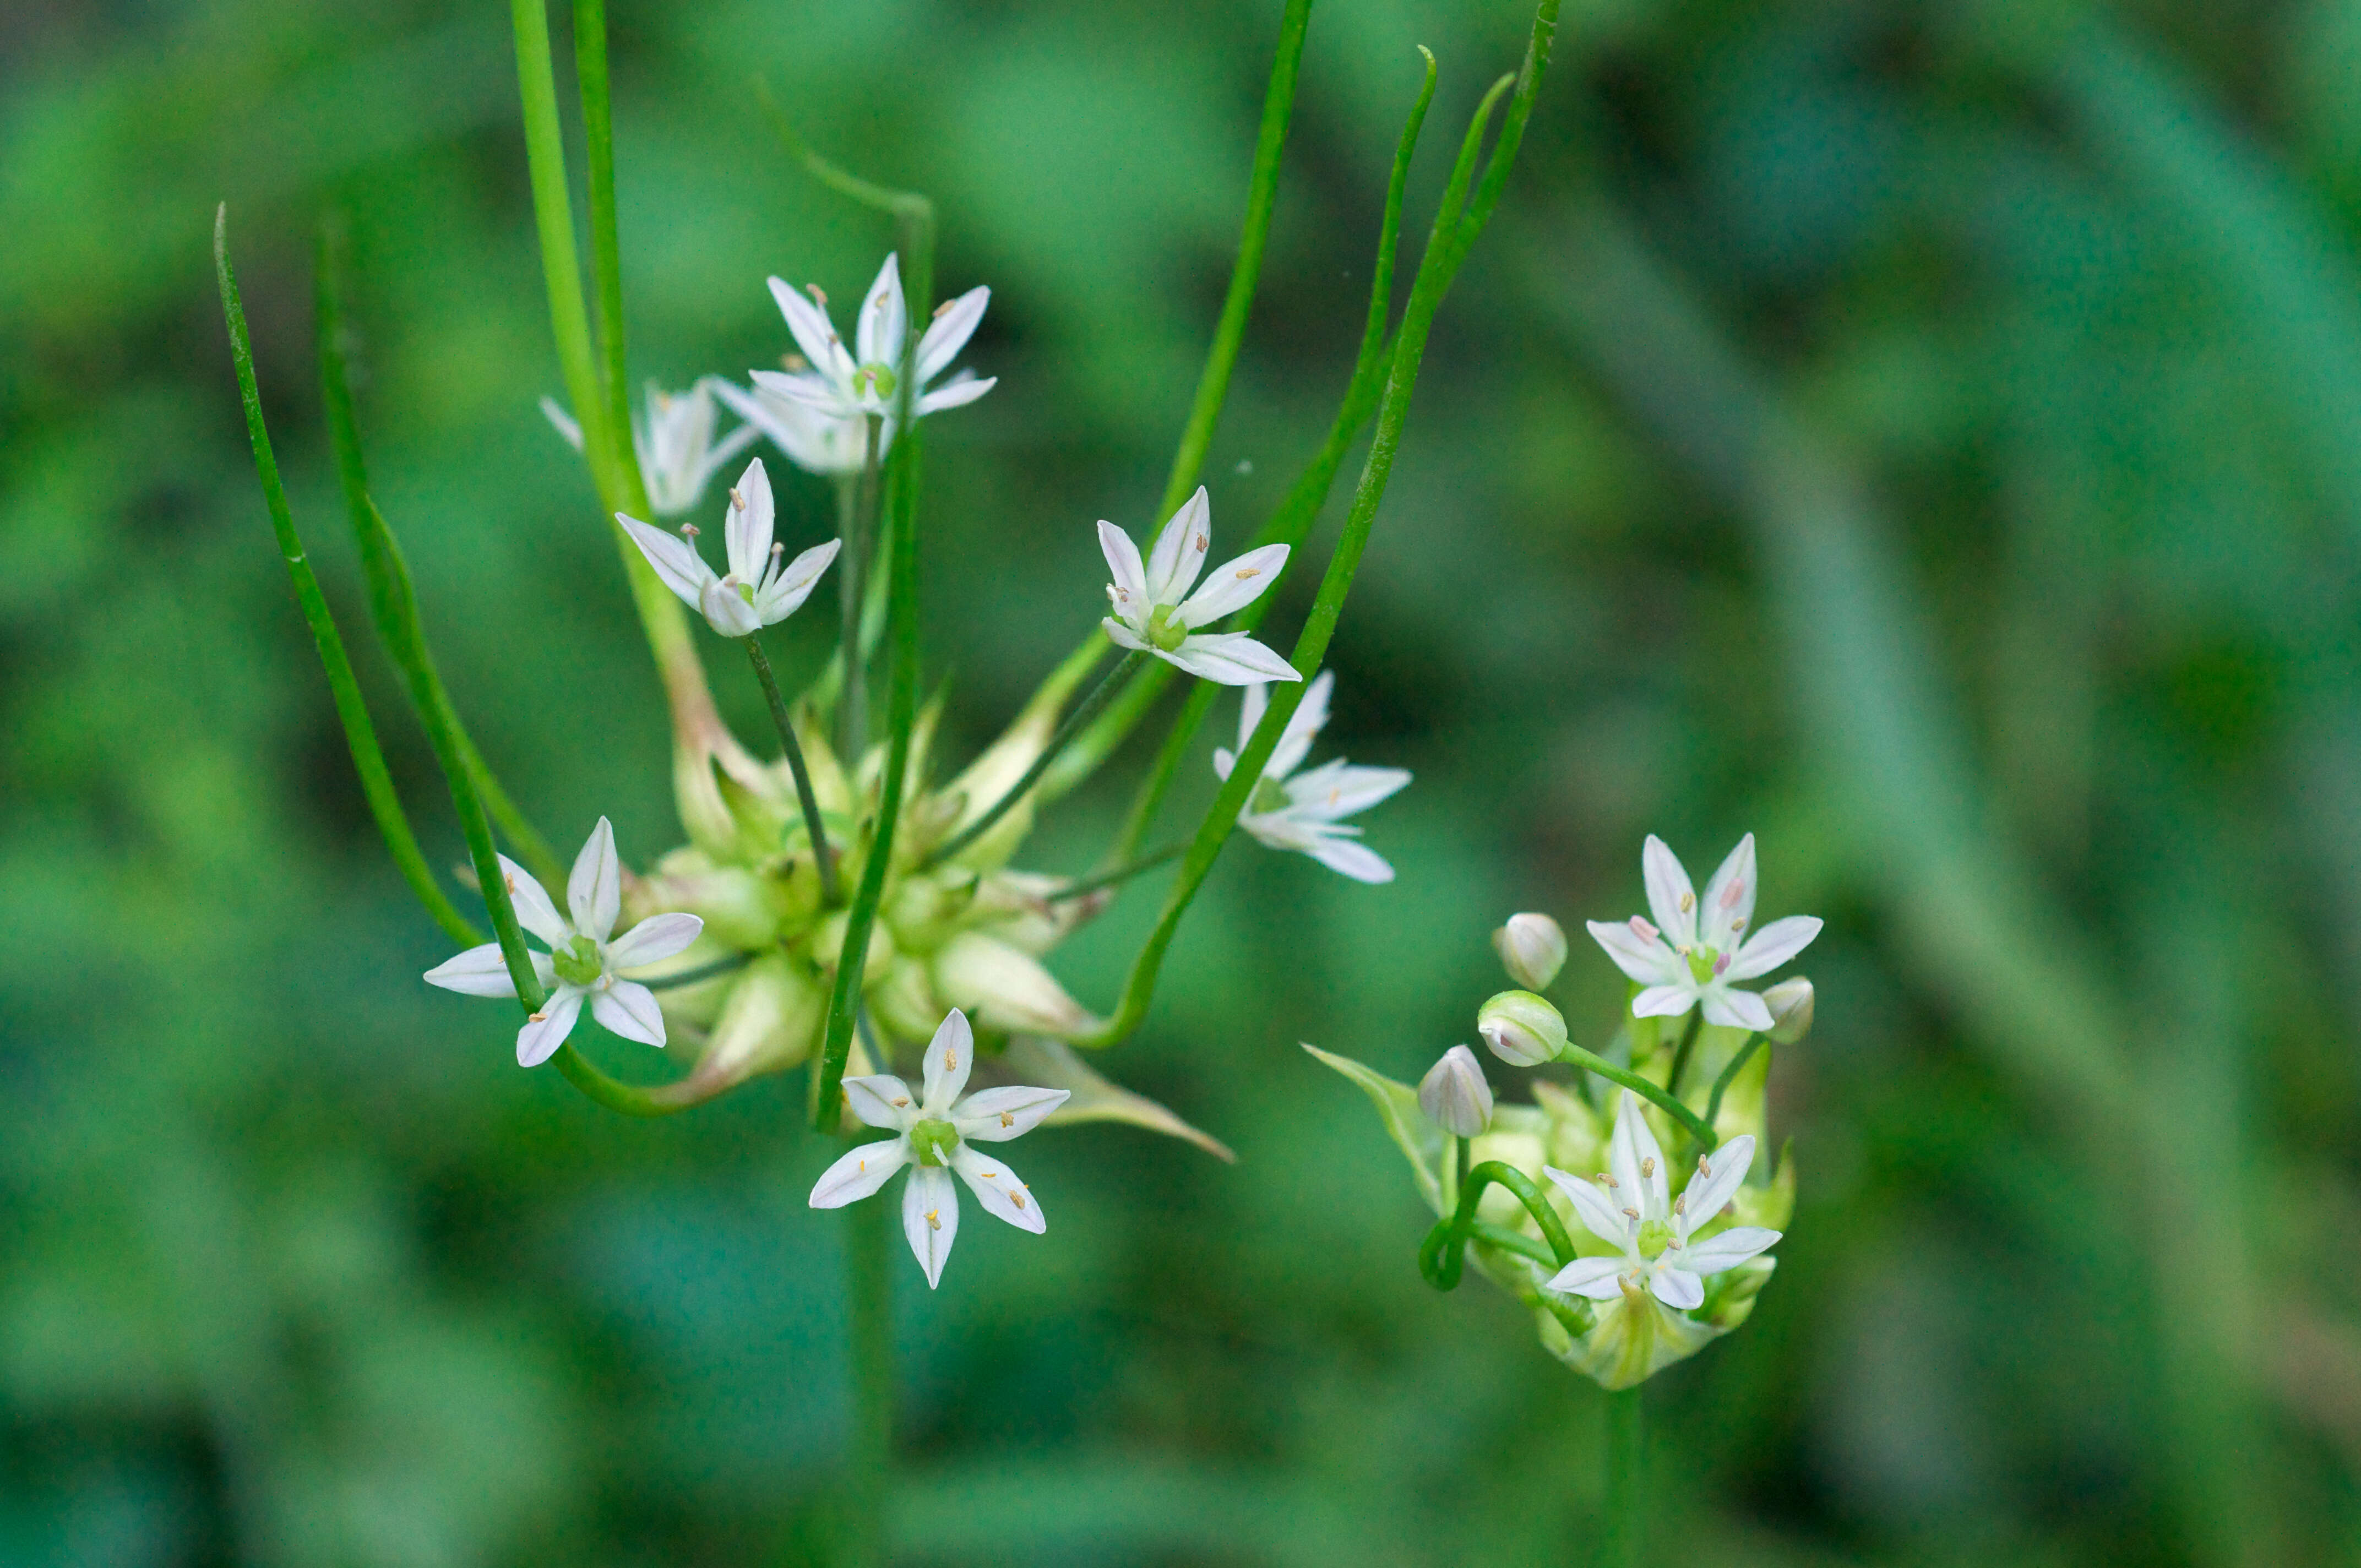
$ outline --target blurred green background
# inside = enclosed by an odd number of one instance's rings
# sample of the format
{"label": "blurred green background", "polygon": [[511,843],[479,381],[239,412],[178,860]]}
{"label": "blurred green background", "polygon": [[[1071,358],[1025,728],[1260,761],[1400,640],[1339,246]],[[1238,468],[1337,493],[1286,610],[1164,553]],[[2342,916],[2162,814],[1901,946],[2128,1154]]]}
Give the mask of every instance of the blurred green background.
{"label": "blurred green background", "polygon": [[[1401,879],[1370,890],[1237,839],[1184,932],[1149,1025],[1104,1064],[1237,1147],[1237,1166],[1120,1128],[1038,1135],[1024,1167],[1057,1219],[1040,1240],[972,1218],[939,1294],[897,1258],[905,1561],[1105,1564],[1584,1563],[1598,1519],[1601,1396],[1543,1355],[1521,1313],[1480,1283],[1438,1297],[1412,1266],[1424,1215],[1366,1102],[1295,1047],[1309,1039],[1414,1078],[1499,983],[1486,933],[1513,908],[1613,918],[1640,907],[1639,839],[1661,831],[1701,874],[1743,830],[1761,835],[1766,914],[1820,913],[1818,1032],[1776,1063],[1773,1131],[1795,1138],[1802,1204],[1754,1321],[1653,1384],[1661,1559],[1784,1564],[2361,1564],[2361,1193],[2353,997],[2361,993],[2361,3],[2063,5],[1576,0],[1510,197],[1443,316],[1387,509],[1335,648],[1339,715],[1322,751],[1419,773],[1367,826]],[[640,864],[674,843],[662,707],[587,479],[533,406],[556,388],[500,6],[32,0],[10,7],[0,75],[0,1563],[95,1564],[756,1563],[816,1554],[845,1414],[837,1223],[802,1205],[830,1150],[800,1124],[801,1081],[772,1080],[673,1123],[627,1124],[513,1061],[499,1012],[419,983],[445,949],[375,840],[247,465],[206,246],[225,196],[274,431],[323,576],[357,648],[367,616],[337,509],[310,358],[310,238],[324,207],[351,214],[364,427],[448,678],[492,761],[552,839],[571,846],[603,811]],[[939,202],[942,287],[995,290],[970,362],[1001,388],[929,429],[927,667],[957,682],[955,752],[979,745],[1099,612],[1094,518],[1148,527],[1234,246],[1277,0],[617,4],[613,19],[622,237],[635,372],[674,382],[772,363],[787,345],[765,272],[858,297],[887,236],[783,159],[750,93],[760,73],[820,148]],[[1243,540],[1313,448],[1349,367],[1391,141],[1428,43],[1444,72],[1412,200],[1422,214],[1475,95],[1518,59],[1527,17],[1506,0],[1323,0],[1252,337],[1207,470],[1221,538]],[[373,653],[362,672],[433,859],[462,856],[423,744]],[[1139,746],[1035,839],[1028,864],[1083,868],[1118,812]],[[1103,1007],[1156,898],[1137,892],[1056,960]],[[1576,1036],[1605,1037],[1621,982],[1587,946],[1575,956]],[[724,707],[753,736],[760,699],[733,661],[712,659]],[[786,536],[817,542],[829,498],[797,483]],[[813,669],[819,626],[774,656]],[[1271,622],[1291,638],[1308,573]]]}

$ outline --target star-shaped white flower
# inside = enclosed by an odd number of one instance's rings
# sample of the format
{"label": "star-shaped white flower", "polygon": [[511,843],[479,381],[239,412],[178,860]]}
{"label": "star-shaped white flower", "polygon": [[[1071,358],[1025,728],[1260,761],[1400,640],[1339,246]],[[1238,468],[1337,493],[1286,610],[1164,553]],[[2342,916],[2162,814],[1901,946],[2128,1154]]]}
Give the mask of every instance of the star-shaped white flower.
{"label": "star-shaped white flower", "polygon": [[1588,931],[1626,975],[1646,987],[1632,1001],[1633,1016],[1680,1015],[1700,1003],[1706,1023],[1767,1032],[1773,1025],[1773,1014],[1758,993],[1734,989],[1735,982],[1764,975],[1795,957],[1817,937],[1824,923],[1813,916],[1787,916],[1746,935],[1756,901],[1755,847],[1750,832],[1725,860],[1708,884],[1701,907],[1684,866],[1662,840],[1651,834],[1642,850],[1646,894],[1656,922],[1634,916],[1627,924],[1587,921]]}
{"label": "star-shaped white flower", "polygon": [[1206,490],[1202,486],[1165,525],[1144,568],[1136,545],[1125,531],[1102,519],[1097,525],[1100,543],[1114,579],[1106,587],[1113,613],[1102,622],[1110,639],[1125,648],[1151,652],[1190,674],[1227,685],[1303,678],[1280,655],[1244,632],[1208,634],[1195,630],[1249,605],[1275,582],[1290,554],[1286,544],[1266,545],[1215,568],[1202,587],[1190,592],[1203,569],[1210,543],[1210,508]]}
{"label": "star-shaped white flower", "polygon": [[[825,312],[825,296],[814,286],[809,300],[774,275],[767,282],[810,367],[788,372],[756,370],[750,373],[757,387],[839,417],[891,416],[896,410],[909,324],[895,256],[889,253],[862,304],[856,323],[854,350],[849,354]],[[977,400],[997,382],[963,371],[932,391],[928,388],[961,352],[980,323],[989,301],[990,289],[979,287],[939,306],[916,348],[913,416],[920,417]]]}
{"label": "star-shaped white flower", "polygon": [[[530,955],[546,998],[516,1037],[519,1063],[530,1069],[546,1060],[571,1034],[586,996],[597,1021],[617,1036],[659,1047],[665,1045],[665,1027],[656,999],[647,987],[619,976],[679,953],[696,940],[704,927],[700,916],[683,913],[660,914],[641,921],[619,938],[611,935],[620,911],[620,871],[609,822],[602,817],[575,862],[566,883],[571,920],[560,915],[540,883],[503,855],[500,861],[519,925],[549,945],[552,952]],[[467,950],[424,974],[427,982],[465,995],[513,998],[517,992],[497,941]]]}
{"label": "star-shaped white flower", "polygon": [[[713,440],[717,418],[708,378],[682,393],[670,393],[651,380],[646,387],[643,411],[633,412],[631,435],[652,510],[659,516],[676,516],[696,507],[713,474],[752,442],[759,432],[742,425],[717,444]],[[578,453],[584,446],[579,423],[553,398],[544,397],[540,408],[555,428]]]}
{"label": "star-shaped white flower", "polygon": [[717,577],[694,547],[695,528],[684,526],[680,539],[620,512],[616,516],[665,586],[704,616],[718,633],[738,638],[784,620],[801,607],[840,548],[840,541],[831,540],[782,564],[785,547],[773,540],[774,509],[772,491],[761,459],[753,459],[729,497],[724,535],[730,573]]}
{"label": "star-shaped white flower", "polygon": [[[769,439],[793,464],[807,472],[835,478],[861,472],[868,460],[866,418],[830,413],[758,386],[750,390],[716,378],[711,383],[711,391],[752,427]],[[881,463],[892,444],[893,422],[889,416],[880,427],[877,456]]]}
{"label": "star-shaped white flower", "polygon": [[[1396,794],[1412,780],[1408,770],[1350,765],[1341,757],[1301,775],[1291,776],[1328,719],[1333,672],[1323,672],[1312,680],[1271,755],[1237,824],[1268,848],[1305,853],[1329,868],[1364,883],[1390,883],[1395,873],[1387,861],[1356,840],[1363,830],[1341,821]],[[1237,741],[1242,752],[1261,723],[1268,706],[1268,685],[1257,681],[1245,687]],[[1235,753],[1218,748],[1213,760],[1216,774],[1227,781],[1235,766]]]}
{"label": "star-shaped white flower", "polygon": [[1008,1141],[1032,1129],[1069,1098],[1068,1091],[1010,1086],[961,1097],[974,1054],[972,1031],[964,1013],[955,1009],[941,1021],[924,1057],[923,1091],[915,1097],[906,1082],[892,1074],[844,1079],[847,1103],[864,1124],[895,1131],[896,1137],[860,1145],[829,1167],[811,1191],[810,1207],[838,1208],[876,1193],[895,1172],[910,1167],[902,1209],[906,1235],[932,1288],[936,1288],[957,1234],[960,1205],[949,1174],[955,1170],[989,1212],[1024,1230],[1041,1234],[1047,1226],[1038,1203],[1005,1161],[971,1146]]}
{"label": "star-shaped white flower", "polygon": [[1679,1198],[1668,1198],[1668,1177],[1663,1154],[1631,1091],[1620,1094],[1609,1154],[1610,1169],[1589,1180],[1547,1166],[1544,1173],[1570,1198],[1578,1219],[1598,1239],[1623,1249],[1619,1255],[1577,1258],[1547,1281],[1548,1288],[1605,1301],[1645,1288],[1665,1306],[1686,1311],[1700,1306],[1705,1299],[1701,1277],[1719,1273],[1749,1261],[1778,1242],[1781,1233],[1756,1226],[1736,1226],[1698,1241],[1691,1236],[1713,1222],[1744,1181],[1752,1163],[1756,1141],[1750,1135],[1736,1136],[1700,1160]]}

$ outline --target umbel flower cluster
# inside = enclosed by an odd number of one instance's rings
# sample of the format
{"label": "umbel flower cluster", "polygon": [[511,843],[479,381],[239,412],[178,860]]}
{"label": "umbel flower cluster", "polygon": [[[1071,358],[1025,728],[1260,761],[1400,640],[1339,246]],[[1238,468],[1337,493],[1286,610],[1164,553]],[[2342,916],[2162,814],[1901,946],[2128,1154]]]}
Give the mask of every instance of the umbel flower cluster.
{"label": "umbel flower cluster", "polygon": [[[1477,1013],[1477,1032],[1502,1062],[1533,1071],[1531,1105],[1499,1104],[1474,1051],[1454,1046],[1414,1088],[1353,1060],[1306,1047],[1369,1093],[1439,1221],[1420,1255],[1429,1280],[1447,1288],[1458,1280],[1463,1257],[1534,1310],[1542,1342],[1554,1355],[1611,1389],[1631,1387],[1743,1323],[1775,1267],[1773,1249],[1792,1214],[1795,1174],[1788,1158],[1764,1169],[1766,1086],[1774,1046],[1800,1042],[1812,1025],[1814,989],[1799,976],[1758,992],[1736,988],[1795,957],[1820,931],[1818,918],[1791,916],[1749,934],[1757,888],[1754,839],[1748,834],[1723,861],[1700,898],[1677,857],[1653,835],[1642,850],[1650,917],[1587,924],[1592,938],[1633,983],[1625,1016],[1609,1045],[1597,1054],[1571,1043],[1562,1014],[1544,996],[1569,955],[1564,930],[1545,914],[1518,913],[1494,934],[1494,946],[1516,988],[1492,996]],[[1578,1069],[1567,1078],[1549,1070],[1560,1062]]]}

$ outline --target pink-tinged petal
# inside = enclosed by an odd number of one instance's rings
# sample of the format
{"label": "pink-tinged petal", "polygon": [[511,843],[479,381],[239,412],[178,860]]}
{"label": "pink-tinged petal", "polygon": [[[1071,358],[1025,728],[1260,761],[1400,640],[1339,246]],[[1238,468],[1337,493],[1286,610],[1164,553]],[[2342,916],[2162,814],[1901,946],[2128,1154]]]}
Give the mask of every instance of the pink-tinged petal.
{"label": "pink-tinged petal", "polygon": [[1159,655],[1187,673],[1222,685],[1245,685],[1259,681],[1299,680],[1302,677],[1278,653],[1242,631],[1219,634],[1196,633],[1187,638],[1179,650]]}
{"label": "pink-tinged petal", "polygon": [[1628,922],[1587,921],[1587,932],[1629,978],[1646,985],[1671,983],[1686,971],[1684,962],[1657,937],[1642,935]]}
{"label": "pink-tinged petal", "polygon": [[1682,1197],[1682,1223],[1675,1227],[1685,1236],[1688,1231],[1705,1227],[1732,1198],[1751,1169],[1757,1145],[1752,1135],[1741,1135],[1719,1146],[1709,1155],[1701,1157],[1699,1173],[1691,1179]]}
{"label": "pink-tinged petal", "polygon": [[1210,624],[1253,602],[1277,582],[1290,552],[1286,544],[1272,544],[1250,552],[1213,570],[1202,586],[1180,606],[1178,620],[1191,630]]}
{"label": "pink-tinged petal", "polygon": [[1643,1219],[1665,1217],[1669,1212],[1669,1179],[1661,1147],[1648,1124],[1637,1096],[1628,1090],[1620,1092],[1610,1146],[1609,1165],[1620,1195],[1625,1195],[1625,1206],[1640,1208]]}
{"label": "pink-tinged petal", "polygon": [[1364,884],[1380,885],[1394,881],[1395,871],[1380,855],[1351,839],[1320,837],[1303,851],[1327,868]]}
{"label": "pink-tinged petal", "polygon": [[1633,1223],[1622,1212],[1614,1196],[1595,1180],[1544,1166],[1544,1174],[1571,1200],[1578,1220],[1598,1239],[1621,1248],[1628,1245],[1633,1232]]}
{"label": "pink-tinged petal", "polygon": [[1683,1246],[1679,1255],[1682,1267],[1700,1275],[1719,1273],[1746,1263],[1777,1243],[1782,1234],[1763,1227],[1739,1226]]}
{"label": "pink-tinged petal", "polygon": [[491,942],[468,949],[425,972],[423,978],[427,983],[456,993],[483,997],[515,997],[516,991],[499,942]]}
{"label": "pink-tinged petal", "polygon": [[601,943],[607,939],[620,914],[620,867],[609,820],[602,816],[577,859],[569,875],[567,892],[575,931]]}
{"label": "pink-tinged petal", "polygon": [[[1328,720],[1334,681],[1334,672],[1323,671],[1312,677],[1263,771],[1264,777],[1283,780],[1301,767],[1312,743]],[[1255,726],[1259,724],[1264,707],[1264,686],[1248,687],[1246,707],[1252,712]],[[1242,748],[1251,731],[1242,712]]]}
{"label": "pink-tinged petal", "polygon": [[[827,383],[840,390],[852,370],[851,361],[823,310],[803,293],[774,275],[766,281],[802,353]],[[763,384],[768,377],[783,382],[798,378],[774,372],[756,372],[753,378]]]}
{"label": "pink-tinged petal", "polygon": [[1149,597],[1156,605],[1178,605],[1204,565],[1210,543],[1210,508],[1206,490],[1202,485],[1166,523],[1155,542],[1148,565],[1146,580]]}
{"label": "pink-tinged petal", "polygon": [[704,925],[700,916],[677,912],[656,915],[642,921],[609,945],[606,951],[607,968],[618,971],[639,968],[675,955],[696,940]]}
{"label": "pink-tinged petal", "polygon": [[950,1155],[950,1167],[967,1184],[988,1212],[1019,1228],[1038,1234],[1046,1230],[1046,1221],[1036,1200],[1005,1162],[990,1154],[961,1145]]}
{"label": "pink-tinged petal", "polygon": [[847,1103],[858,1119],[869,1125],[905,1132],[922,1117],[912,1089],[896,1075],[881,1074],[844,1078],[841,1081]]}
{"label": "pink-tinged petal", "polygon": [[955,1188],[948,1171],[941,1167],[914,1166],[905,1191],[903,1216],[906,1236],[932,1288],[936,1288],[958,1232],[959,1212]]}
{"label": "pink-tinged petal", "polygon": [[1656,1016],[1679,1016],[1686,1014],[1697,999],[1696,989],[1684,981],[1646,986],[1633,999],[1632,1014],[1635,1018]]}
{"label": "pink-tinged petal", "polygon": [[1661,1302],[1678,1310],[1690,1310],[1701,1305],[1704,1299],[1702,1283],[1697,1275],[1684,1268],[1661,1264],[1653,1273],[1649,1282],[1651,1290]]}
{"label": "pink-tinged petal", "polygon": [[1563,1293],[1578,1295],[1596,1300],[1614,1300],[1621,1294],[1618,1277],[1627,1265],[1621,1257],[1584,1257],[1574,1260],[1545,1283],[1547,1288]]}
{"label": "pink-tinged petal", "polygon": [[1749,832],[1729,854],[1707,884],[1702,902],[1701,941],[1725,954],[1734,949],[1752,921],[1757,893],[1756,850],[1753,837]]}
{"label": "pink-tinged petal", "polygon": [[963,1139],[978,1142],[999,1142],[1013,1139],[1031,1130],[1071,1096],[1068,1091],[1019,1086],[988,1089],[966,1097],[956,1105],[951,1120]]}
{"label": "pink-tinged petal", "polygon": [[920,340],[917,356],[917,373],[921,387],[931,381],[950,365],[976,330],[988,306],[990,288],[979,286],[956,298],[938,313]]}
{"label": "pink-tinged petal", "polygon": [[597,1022],[617,1036],[660,1047],[666,1044],[664,1018],[653,992],[638,982],[619,981],[593,992],[591,998],[592,1014]]}
{"label": "pink-tinged petal", "polygon": [[899,376],[907,326],[906,305],[898,272],[898,254],[889,253],[865,296],[856,325],[856,341],[859,362],[865,365],[886,364]]}
{"label": "pink-tinged petal", "polygon": [[754,610],[764,626],[776,624],[800,609],[840,549],[841,540],[831,540],[799,554],[758,593]]}
{"label": "pink-tinged petal", "polygon": [[1732,982],[1764,975],[1793,959],[1815,939],[1823,927],[1824,921],[1815,916],[1788,916],[1763,927],[1737,951],[1722,978]]}
{"label": "pink-tinged petal", "polygon": [[1774,1022],[1768,1007],[1757,993],[1733,990],[1719,983],[1702,992],[1703,1012],[1706,1022],[1718,1026],[1746,1029],[1756,1032],[1767,1032]]}
{"label": "pink-tinged petal", "polygon": [[860,1144],[832,1163],[818,1180],[807,1201],[814,1209],[835,1209],[876,1193],[892,1176],[909,1163],[910,1154],[906,1139],[896,1138]]}
{"label": "pink-tinged petal", "polygon": [[517,1036],[517,1055],[520,1065],[526,1068],[539,1067],[565,1043],[577,1022],[583,1000],[582,992],[571,987],[561,987],[545,1001],[542,1010],[529,1019]]}
{"label": "pink-tinged petal", "polygon": [[1124,530],[1102,519],[1097,524],[1099,541],[1111,574],[1116,612],[1126,621],[1144,623],[1152,607],[1147,589],[1147,577],[1135,544]]}
{"label": "pink-tinged petal", "polygon": [[1643,878],[1651,911],[1668,945],[1675,948],[1697,944],[1697,902],[1690,879],[1681,862],[1659,837],[1650,834],[1643,844]]}
{"label": "pink-tinged petal", "polygon": [[972,1065],[973,1048],[972,1031],[964,1012],[953,1007],[939,1025],[925,1054],[922,1107],[928,1116],[947,1116],[964,1090]]}
{"label": "pink-tinged petal", "polygon": [[1289,781],[1285,787],[1292,814],[1313,821],[1333,822],[1356,814],[1387,799],[1408,785],[1413,778],[1408,770],[1352,765],[1340,758]]}
{"label": "pink-tinged petal", "polygon": [[544,889],[529,872],[503,855],[498,858],[515,916],[521,927],[554,948],[564,946],[576,933],[559,915]]}
{"label": "pink-tinged petal", "polygon": [[665,587],[693,608],[700,608],[700,594],[714,576],[686,540],[617,512],[616,517]]}
{"label": "pink-tinged petal", "polygon": [[753,458],[730,492],[725,510],[726,554],[730,574],[750,584],[760,583],[769,565],[774,520],[774,497],[762,459]]}
{"label": "pink-tinged petal", "polygon": [[913,417],[922,417],[973,402],[996,387],[997,378],[978,378],[962,373],[942,386],[926,393],[917,400]]}

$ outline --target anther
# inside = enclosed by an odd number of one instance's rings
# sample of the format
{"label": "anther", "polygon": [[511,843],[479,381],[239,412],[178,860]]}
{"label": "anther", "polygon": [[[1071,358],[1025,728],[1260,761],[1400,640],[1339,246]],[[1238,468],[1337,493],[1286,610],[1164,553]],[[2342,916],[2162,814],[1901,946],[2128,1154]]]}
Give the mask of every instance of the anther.
{"label": "anther", "polygon": [[1640,1220],[1642,1216],[1641,1211],[1634,1207],[1627,1206],[1620,1211],[1625,1215],[1633,1220]]}
{"label": "anther", "polygon": [[1643,1179],[1652,1178],[1655,1173],[1656,1160],[1652,1157],[1643,1158],[1640,1167],[1641,1174]]}
{"label": "anther", "polygon": [[1259,576],[1260,568],[1247,568],[1237,571],[1235,576],[1238,580],[1245,580]]}
{"label": "anther", "polygon": [[1601,1171],[1597,1174],[1597,1181],[1609,1189],[1617,1189],[1620,1185],[1610,1172]]}
{"label": "anther", "polygon": [[1209,544],[1209,537],[1202,533],[1196,537],[1195,548],[1201,553],[1206,552]]}
{"label": "anther", "polygon": [[827,302],[827,296],[817,283],[807,283],[806,288],[807,291],[819,306],[825,309]]}
{"label": "anther", "polygon": [[906,1108],[911,1102],[908,1097],[902,1097],[894,1101],[893,1104],[897,1108]]}
{"label": "anther", "polygon": [[741,492],[737,488],[732,488],[730,492],[730,502],[733,509],[741,511],[747,510],[747,503]]}
{"label": "anther", "polygon": [[693,540],[699,536],[700,531],[694,524],[683,524],[678,531],[686,539]]}
{"label": "anther", "polygon": [[1026,1207],[1026,1199],[1021,1191],[1010,1194],[1013,1204],[1021,1211]]}
{"label": "anther", "polygon": [[945,1052],[944,1066],[946,1071],[956,1070],[958,1066],[958,1058],[955,1051]]}
{"label": "anther", "polygon": [[1004,1112],[1000,1115],[1000,1124],[1005,1128],[1013,1127],[1014,1124],[1013,1114]]}
{"label": "anther", "polygon": [[928,1223],[932,1229],[939,1230],[941,1226],[939,1211],[930,1210],[927,1212],[926,1217]]}
{"label": "anther", "polygon": [[504,882],[507,891],[512,895],[517,892],[517,883],[514,874],[504,874]]}
{"label": "anther", "polygon": [[548,1014],[544,1012],[537,1012],[530,1015],[529,1021],[535,1024],[544,1023]]}
{"label": "anther", "polygon": [[784,554],[785,547],[784,543],[774,542],[771,547],[771,554],[774,558]]}
{"label": "anther", "polygon": [[930,319],[939,319],[952,309],[957,302],[957,299],[950,299],[943,302],[938,305],[932,313]]}
{"label": "anther", "polygon": [[1686,1192],[1675,1199],[1671,1211],[1676,1215],[1685,1214],[1686,1211]]}
{"label": "anther", "polygon": [[1695,907],[1696,900],[1693,893],[1684,892],[1681,895],[1678,906],[1682,913],[1688,913]]}
{"label": "anther", "polygon": [[782,356],[781,362],[783,368],[792,373],[797,373],[809,369],[809,363],[802,355],[789,353]]}

